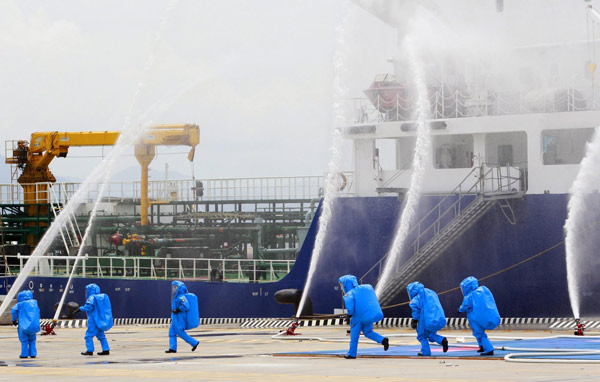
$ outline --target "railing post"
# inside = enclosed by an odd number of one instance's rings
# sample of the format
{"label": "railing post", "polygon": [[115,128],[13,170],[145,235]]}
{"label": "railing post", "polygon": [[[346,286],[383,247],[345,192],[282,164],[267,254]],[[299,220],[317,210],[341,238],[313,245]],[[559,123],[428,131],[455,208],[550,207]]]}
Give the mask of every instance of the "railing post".
{"label": "railing post", "polygon": [[82,278],[85,278],[86,276],[86,257],[89,255],[86,253],[83,258],[82,261]]}
{"label": "railing post", "polygon": [[458,118],[458,106],[459,94],[458,90],[455,90],[454,93],[455,112],[455,118]]}
{"label": "railing post", "polygon": [[444,88],[444,84],[442,81],[441,86],[441,100],[442,98],[441,105],[441,118],[444,118],[445,116],[445,103]]}

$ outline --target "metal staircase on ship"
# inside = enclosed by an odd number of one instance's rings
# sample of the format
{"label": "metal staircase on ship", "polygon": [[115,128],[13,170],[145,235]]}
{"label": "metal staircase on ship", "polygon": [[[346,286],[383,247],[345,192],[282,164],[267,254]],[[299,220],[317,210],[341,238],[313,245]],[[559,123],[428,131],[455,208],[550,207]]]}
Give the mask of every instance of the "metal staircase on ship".
{"label": "metal staircase on ship", "polygon": [[[520,198],[525,194],[526,186],[526,179],[525,170],[508,167],[487,167],[483,165],[473,169],[450,194],[445,197],[419,221],[413,225],[407,236],[406,242],[413,240],[410,245],[406,245],[397,262],[390,279],[381,291],[378,299],[382,305],[389,303],[432,262],[443,254],[446,249],[459,238],[497,203],[510,224],[515,224],[514,214],[508,199]],[[373,282],[380,277],[388,257],[389,252],[360,278],[360,282]],[[511,172],[516,175],[511,177]]]}

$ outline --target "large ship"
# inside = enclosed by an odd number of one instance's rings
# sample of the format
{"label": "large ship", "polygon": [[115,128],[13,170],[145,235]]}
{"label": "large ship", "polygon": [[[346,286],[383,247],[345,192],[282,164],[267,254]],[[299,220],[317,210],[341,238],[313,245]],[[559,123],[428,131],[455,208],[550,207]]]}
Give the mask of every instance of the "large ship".
{"label": "large ship", "polygon": [[[457,285],[467,276],[479,277],[493,292],[503,317],[571,317],[567,285],[564,236],[569,191],[600,119],[600,102],[597,98],[592,67],[583,59],[561,60],[565,53],[571,57],[585,57],[586,44],[575,43],[564,45],[541,45],[517,49],[524,65],[489,64],[487,74],[469,77],[458,74],[477,71],[466,64],[459,70],[428,68],[427,84],[431,148],[414,220],[392,276],[379,295],[387,317],[408,316],[406,285],[417,279],[438,293],[448,316],[453,316],[463,297]],[[291,317],[296,313],[293,304],[279,304],[273,294],[284,289],[304,289],[319,223],[324,177],[175,180],[147,182],[148,203],[144,209],[144,182],[110,182],[89,243],[79,243],[98,191],[95,187],[75,211],[49,250],[28,277],[24,287],[33,290],[45,317],[52,317],[74,266],[74,255],[83,245],[86,256],[75,266],[73,281],[67,292],[67,301],[84,302],[84,286],[92,281],[111,296],[115,317],[169,317],[170,281],[184,280],[189,290],[199,296],[201,317]],[[337,278],[348,273],[356,275],[362,283],[377,284],[387,259],[410,184],[418,123],[414,119],[416,96],[405,61],[394,58],[394,72],[377,75],[362,97],[353,99],[353,122],[339,130],[352,147],[353,169],[339,173],[340,184],[324,246],[309,292],[313,313],[330,314],[343,307]],[[4,295],[30,257],[31,249],[80,185],[44,182],[0,185],[3,247],[0,288]],[[593,282],[581,293],[589,299],[582,312],[588,316],[598,314]],[[10,144],[6,161],[19,166],[19,141]],[[511,88],[502,76],[522,79],[522,88]],[[27,188],[37,190],[28,197]]]}

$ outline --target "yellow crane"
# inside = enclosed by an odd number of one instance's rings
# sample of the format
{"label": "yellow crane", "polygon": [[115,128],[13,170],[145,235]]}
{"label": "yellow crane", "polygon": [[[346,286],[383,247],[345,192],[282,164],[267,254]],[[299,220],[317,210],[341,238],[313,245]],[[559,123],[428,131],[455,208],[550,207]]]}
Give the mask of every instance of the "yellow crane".
{"label": "yellow crane", "polygon": [[[96,146],[114,145],[120,135],[119,131],[89,132],[36,132],[32,134],[30,142],[23,140],[18,141],[12,152],[12,157],[7,156],[6,163],[17,166],[22,172],[18,179],[24,191],[24,204],[29,205],[27,212],[29,216],[37,216],[48,213],[49,193],[48,186],[57,181],[49,168],[50,162],[56,157],[67,157],[69,147]],[[148,225],[148,168],[155,156],[155,147],[159,145],[164,146],[184,145],[192,147],[187,159],[193,160],[195,149],[199,142],[199,127],[194,124],[170,124],[166,125],[156,125],[149,127],[135,144],[135,155],[142,168],[141,177],[141,225]],[[28,244],[35,245],[33,235],[28,235]]]}

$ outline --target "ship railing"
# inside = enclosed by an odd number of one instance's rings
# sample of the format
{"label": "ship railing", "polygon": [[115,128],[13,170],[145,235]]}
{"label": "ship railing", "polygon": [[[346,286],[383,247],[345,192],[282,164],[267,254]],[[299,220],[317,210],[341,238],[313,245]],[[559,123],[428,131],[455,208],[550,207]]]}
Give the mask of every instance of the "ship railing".
{"label": "ship railing", "polygon": [[[413,224],[407,235],[406,243],[411,243],[402,247],[403,258],[407,259],[418,253],[430,240],[440,232],[466,209],[480,195],[488,194],[492,195],[498,192],[505,192],[522,191],[517,183],[521,177],[515,175],[515,171],[519,172],[519,169],[508,166],[489,166],[484,164],[471,170],[455,188],[417,222]],[[387,260],[390,252],[388,252],[358,280],[362,283],[375,279],[380,275]]]}
{"label": "ship railing", "polygon": [[[148,188],[150,201],[159,203],[181,201],[225,201],[232,200],[236,201],[253,200],[311,200],[322,196],[325,178],[328,174],[321,176],[273,177],[241,178],[206,179],[198,180],[173,180],[149,181]],[[81,187],[83,183],[40,183],[33,185],[36,190],[34,201],[40,203],[49,203],[66,204]],[[128,182],[107,182],[101,200],[107,202],[139,202],[141,193],[141,182],[136,181]],[[24,195],[22,186],[18,184],[0,184],[0,204],[24,204]],[[91,203],[97,200],[100,194],[101,183],[87,184],[85,194],[82,199],[81,203]],[[338,193],[343,196],[353,195],[353,172],[340,172],[345,180],[345,188]],[[48,189],[56,189],[53,196]]]}
{"label": "ship railing", "polygon": [[[538,113],[567,112],[595,110],[600,109],[600,101],[592,91],[572,88],[554,88],[535,90],[492,90],[475,86],[468,86],[460,89],[444,82],[434,87],[429,87],[430,115],[432,119],[456,118]],[[413,116],[414,107],[416,100],[415,96],[406,96],[400,93],[394,97],[376,95],[372,101],[366,98],[352,98],[348,100],[353,106],[354,123],[367,123],[393,121],[410,120]]]}
{"label": "ship railing", "polygon": [[485,187],[484,192],[500,192],[517,191],[526,192],[528,188],[527,163],[526,160],[525,162],[511,163],[504,165],[499,165],[495,163],[483,163],[482,167],[491,169],[491,171],[485,179]]}
{"label": "ship railing", "polygon": [[[31,276],[69,277],[75,266],[74,276],[80,278],[92,277],[103,278],[151,279],[177,279],[207,281],[216,281],[246,283],[275,282],[287,275],[295,264],[295,260],[232,259],[132,257],[126,256],[91,256],[85,255],[80,258],[76,265],[75,256],[48,256],[40,257],[32,271]],[[14,255],[16,256],[6,256],[8,261],[10,274],[19,274],[31,256]]]}

